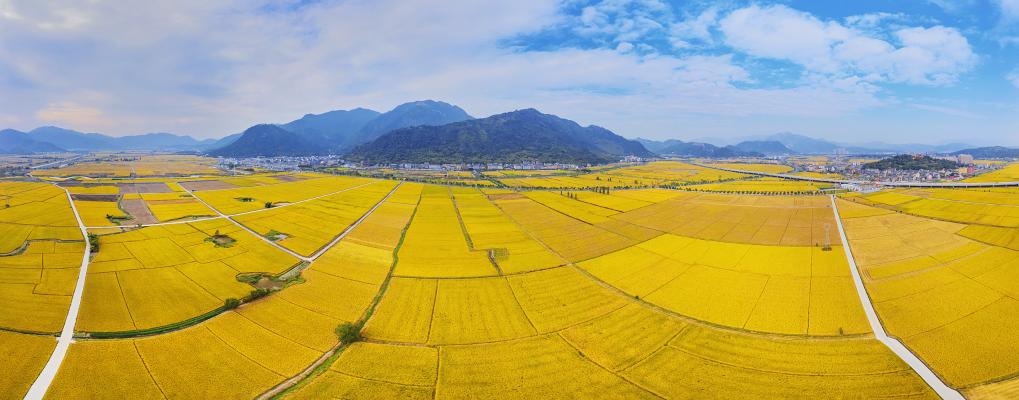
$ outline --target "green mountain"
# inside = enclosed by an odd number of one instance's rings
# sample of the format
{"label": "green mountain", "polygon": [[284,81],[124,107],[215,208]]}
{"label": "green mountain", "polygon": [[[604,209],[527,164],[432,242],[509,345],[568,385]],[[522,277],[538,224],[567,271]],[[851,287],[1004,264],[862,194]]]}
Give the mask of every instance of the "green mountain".
{"label": "green mountain", "polygon": [[742,142],[735,145],[735,148],[747,152],[754,152],[763,154],[767,156],[786,155],[796,154],[796,152],[790,149],[780,142],[771,140],[752,140]]}
{"label": "green mountain", "polygon": [[738,157],[760,157],[764,155],[757,152],[742,150],[733,146],[718,147],[708,143],[690,142],[686,142],[675,140],[668,140],[669,145],[656,151],[657,154],[668,155],[715,158]]}
{"label": "green mountain", "polygon": [[280,156],[293,156],[322,154],[326,151],[319,145],[293,132],[284,129],[276,125],[262,124],[249,128],[237,139],[228,145],[210,152],[211,156],[232,157],[239,158],[265,156],[269,157]]}
{"label": "green mountain", "polygon": [[425,125],[436,126],[473,119],[464,110],[457,106],[440,101],[424,100],[401,104],[392,110],[382,114],[368,122],[358,132],[355,145],[370,142],[384,134],[400,128]]}
{"label": "green mountain", "polygon": [[285,129],[301,135],[307,140],[337,150],[352,148],[355,144],[360,144],[359,133],[364,126],[381,115],[376,111],[360,108],[349,110],[337,110],[319,114],[308,114],[297,120],[281,125]]}
{"label": "green mountain", "polygon": [[969,148],[950,153],[955,155],[964,154],[972,155],[974,157],[978,159],[997,158],[1019,158],[1019,148],[1013,148],[998,146],[990,146],[992,147]]}
{"label": "green mountain", "polygon": [[532,109],[525,109],[484,118],[458,122],[440,126],[418,126],[399,129],[383,135],[371,143],[359,146],[350,153],[348,159],[374,163],[398,163],[521,162],[526,161],[588,163],[602,163],[615,161],[625,155],[652,156],[640,143],[623,138],[606,129],[595,126],[583,127],[573,121],[542,113]]}
{"label": "green mountain", "polygon": [[939,170],[959,168],[962,165],[953,161],[937,159],[927,156],[917,156],[904,154],[865,164],[860,167],[866,169],[889,170],[887,169],[910,170]]}

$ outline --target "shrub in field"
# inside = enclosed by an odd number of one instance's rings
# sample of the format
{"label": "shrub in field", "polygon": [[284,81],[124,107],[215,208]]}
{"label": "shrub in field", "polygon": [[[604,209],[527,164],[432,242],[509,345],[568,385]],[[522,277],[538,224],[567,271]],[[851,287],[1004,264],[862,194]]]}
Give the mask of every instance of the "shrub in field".
{"label": "shrub in field", "polygon": [[360,329],[361,331],[361,325],[348,322],[345,322],[336,327],[335,332],[342,343],[348,344],[359,341],[361,338]]}

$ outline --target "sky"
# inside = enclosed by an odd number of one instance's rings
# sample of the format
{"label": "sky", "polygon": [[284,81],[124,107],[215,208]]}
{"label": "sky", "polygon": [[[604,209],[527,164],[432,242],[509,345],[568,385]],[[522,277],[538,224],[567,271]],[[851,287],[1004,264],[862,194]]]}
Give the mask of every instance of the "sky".
{"label": "sky", "polygon": [[24,130],[47,124],[114,136],[165,131],[202,138],[222,137],[258,123],[283,123],[309,113],[364,107],[384,112],[408,100],[435,99],[459,105],[476,118],[531,107],[585,124],[600,125],[627,137],[730,140],[779,132],[793,132],[841,142],[947,143],[1019,145],[1019,0],[771,1],[562,0],[558,1],[407,0],[281,1],[237,0],[110,1],[96,0],[0,0],[0,126]]}

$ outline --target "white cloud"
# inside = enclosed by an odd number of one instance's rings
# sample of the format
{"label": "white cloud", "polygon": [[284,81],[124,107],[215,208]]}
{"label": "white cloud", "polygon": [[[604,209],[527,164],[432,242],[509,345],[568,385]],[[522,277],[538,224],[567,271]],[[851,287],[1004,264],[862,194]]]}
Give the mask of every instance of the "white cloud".
{"label": "white cloud", "polygon": [[1017,88],[1019,88],[1019,69],[1015,69],[1017,70],[1014,70],[1006,76],[1006,79],[1010,82]]}
{"label": "white cloud", "polygon": [[995,0],[995,2],[999,8],[1003,18],[1010,20],[1014,20],[1019,19],[1019,0]]}
{"label": "white cloud", "polygon": [[680,48],[687,47],[690,39],[708,43],[712,42],[712,37],[711,28],[717,25],[719,11],[717,7],[710,7],[695,17],[691,18],[672,24],[671,29],[672,41],[675,47]]}
{"label": "white cloud", "polygon": [[835,77],[854,75],[870,80],[933,85],[951,84],[963,73],[971,69],[977,60],[966,38],[957,29],[938,26],[929,28],[917,27],[903,28],[891,33],[898,41],[894,43],[833,21],[823,21],[809,14],[780,5],[763,7],[755,5],[734,11],[719,21],[727,45],[757,57],[786,60],[802,66],[809,71],[829,74]]}
{"label": "white cloud", "polygon": [[41,121],[56,124],[62,124],[68,126],[80,127],[83,129],[93,129],[111,126],[111,121],[106,117],[101,109],[82,105],[71,102],[60,102],[48,104],[43,108],[35,112],[35,117]]}

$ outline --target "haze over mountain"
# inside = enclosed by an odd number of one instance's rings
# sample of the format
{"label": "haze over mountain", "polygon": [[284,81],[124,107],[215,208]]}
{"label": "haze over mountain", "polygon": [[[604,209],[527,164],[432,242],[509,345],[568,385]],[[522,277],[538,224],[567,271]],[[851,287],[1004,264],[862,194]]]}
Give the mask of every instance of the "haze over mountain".
{"label": "haze over mountain", "polygon": [[70,151],[97,151],[104,150],[108,151],[127,150],[158,151],[194,151],[211,147],[216,141],[215,139],[197,140],[189,136],[166,133],[153,133],[115,137],[105,135],[97,133],[85,133],[53,126],[44,126],[32,130],[27,134],[34,140],[51,143]]}
{"label": "haze over mountain", "polygon": [[350,153],[349,158],[374,163],[430,162],[435,163],[479,162],[515,162],[532,161],[586,163],[600,163],[614,161],[625,155],[648,156],[652,154],[638,142],[623,138],[606,129],[596,126],[583,127],[572,121],[530,109],[524,109],[479,119],[475,119],[438,126],[420,126],[398,129],[383,135],[374,141],[356,148]]}
{"label": "haze over mountain", "polygon": [[636,139],[652,152],[662,155],[717,158],[728,157],[759,157],[765,155],[757,152],[743,150],[734,146],[727,146],[719,147],[708,143],[696,142],[686,142],[679,140],[672,139],[660,142],[646,139]]}
{"label": "haze over mountain", "polygon": [[285,129],[303,136],[307,140],[316,143],[328,144],[328,148],[345,149],[358,144],[356,138],[363,127],[370,121],[379,117],[380,113],[376,111],[363,108],[356,108],[351,110],[339,110],[318,114],[308,114],[297,120],[281,125]]}
{"label": "haze over mountain", "polygon": [[48,142],[37,141],[33,139],[26,133],[11,129],[0,130],[0,153],[5,154],[27,154],[47,152],[61,152],[65,150]]}

